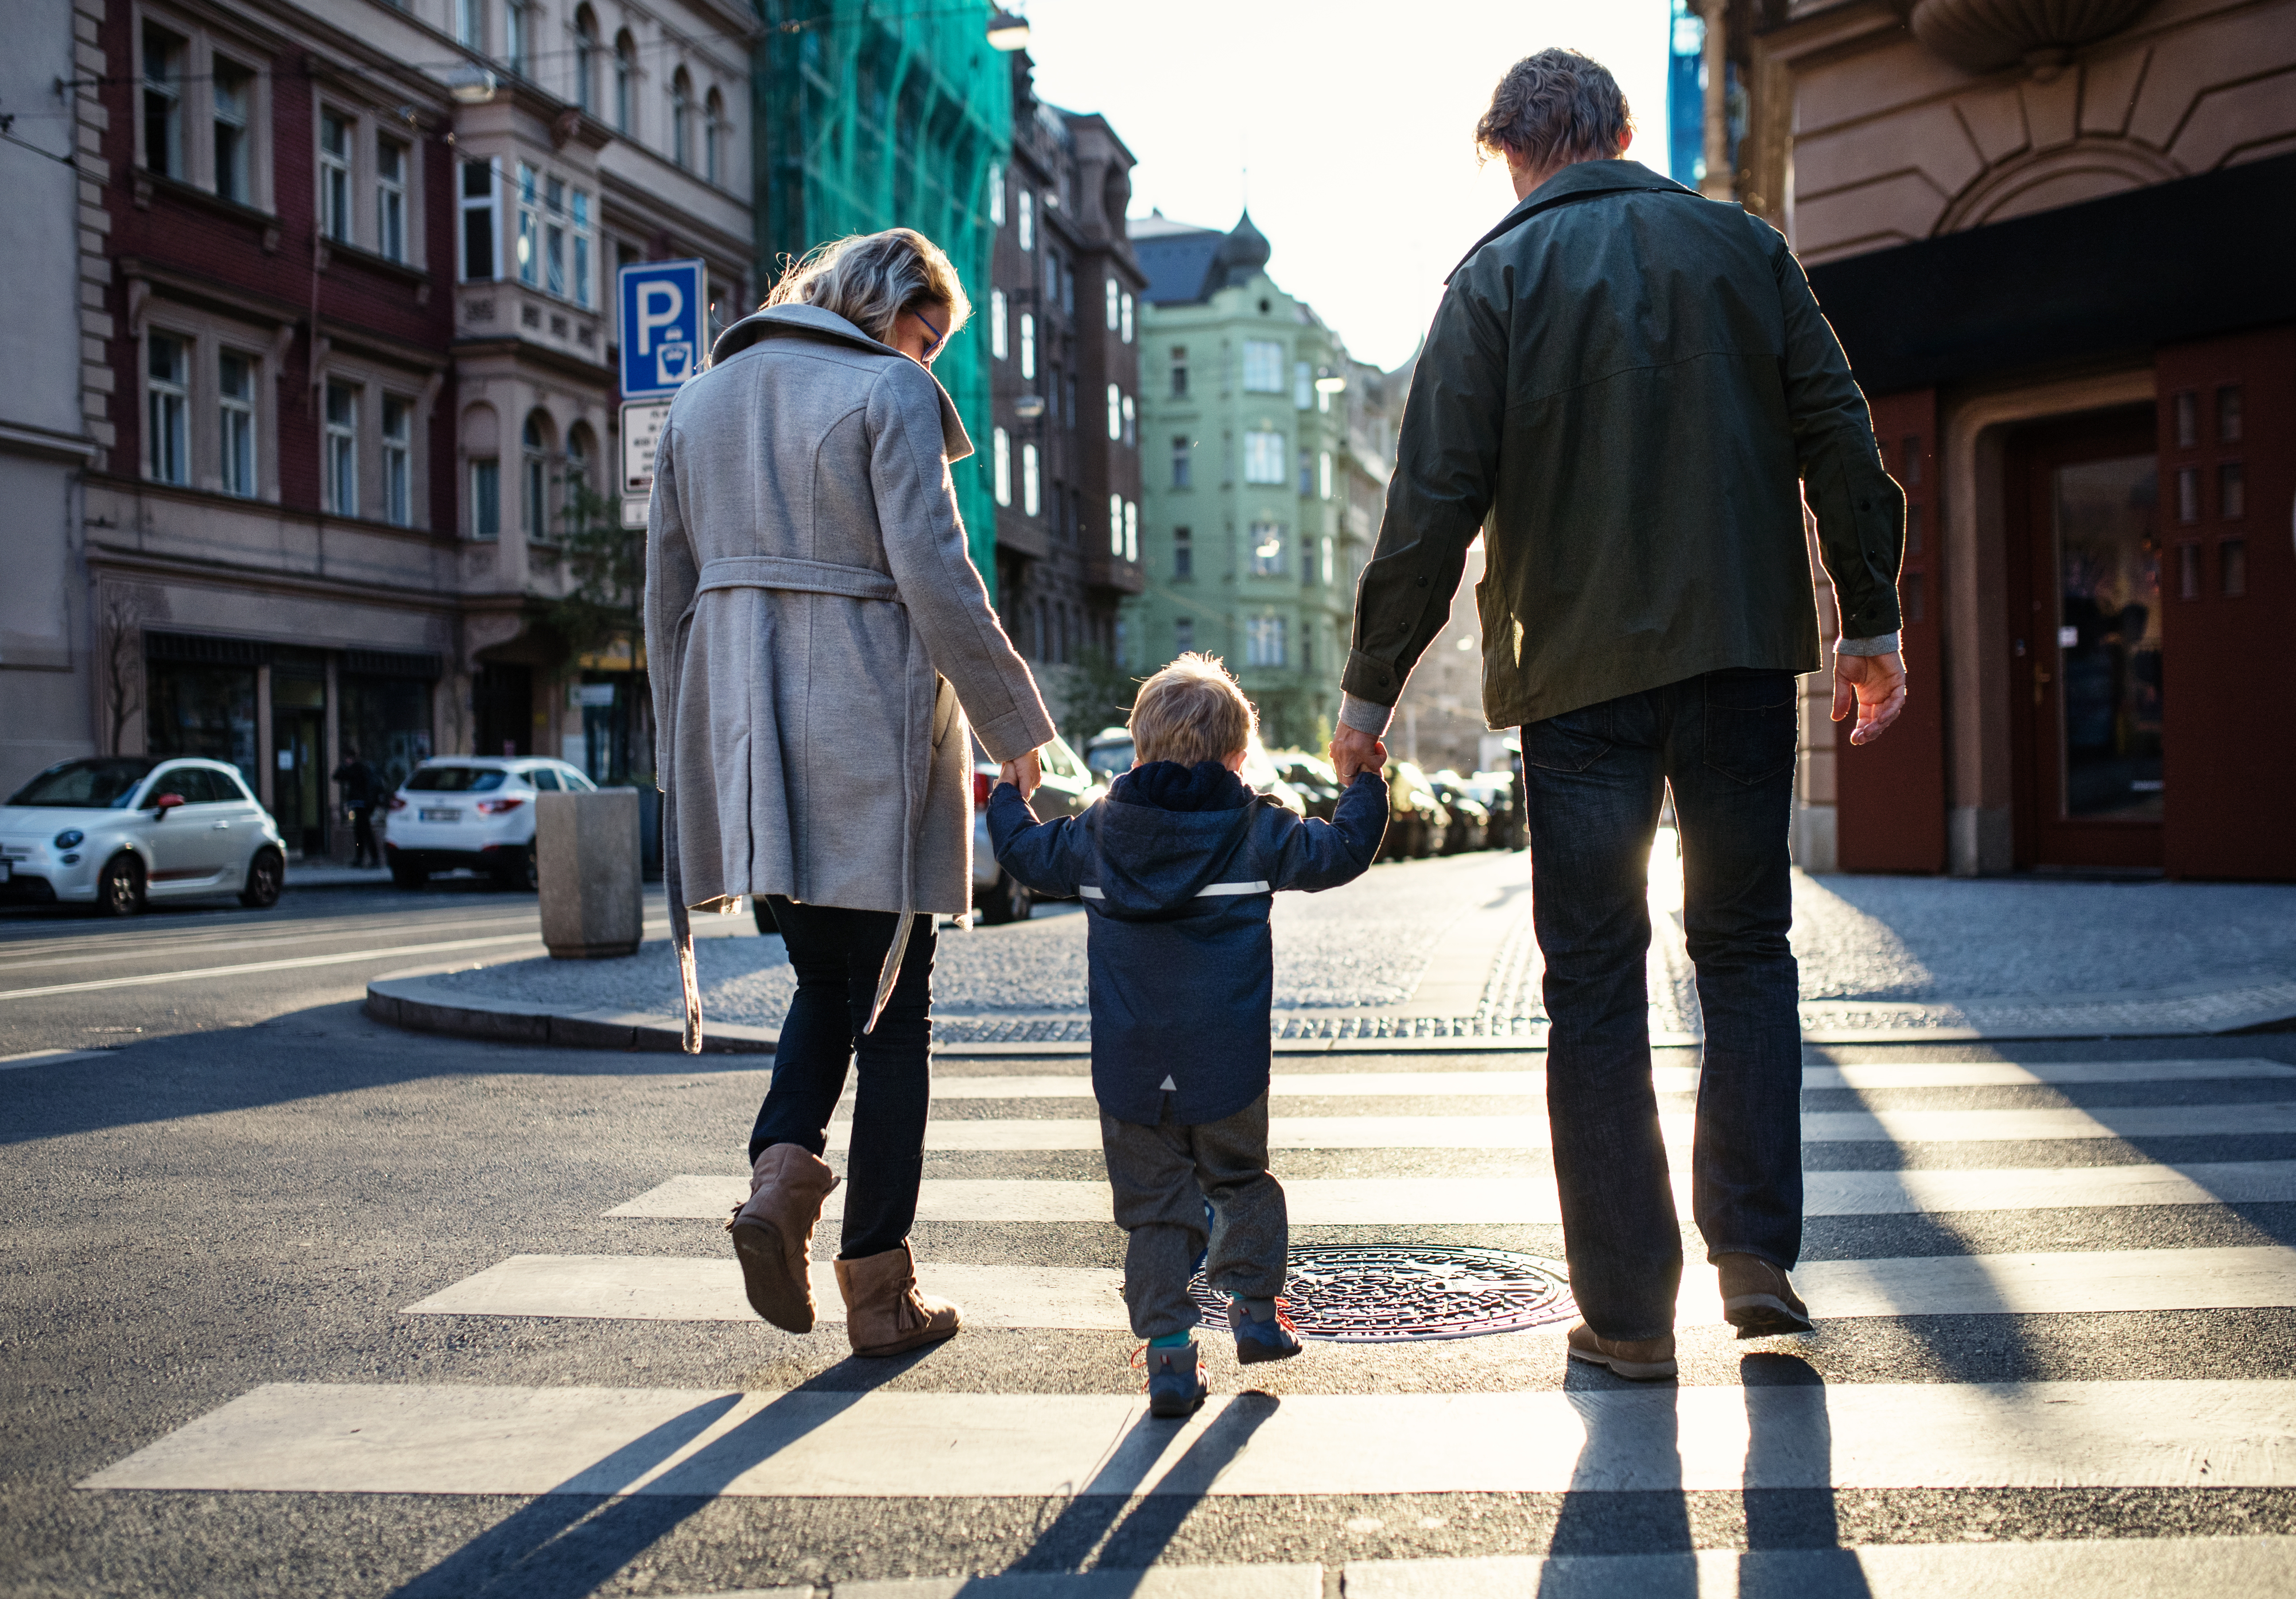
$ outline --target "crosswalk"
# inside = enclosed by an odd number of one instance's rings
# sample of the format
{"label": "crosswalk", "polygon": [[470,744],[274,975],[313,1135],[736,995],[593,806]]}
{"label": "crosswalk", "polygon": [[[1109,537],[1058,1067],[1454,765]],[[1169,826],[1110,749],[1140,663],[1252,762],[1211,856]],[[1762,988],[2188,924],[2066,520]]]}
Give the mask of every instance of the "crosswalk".
{"label": "crosswalk", "polygon": [[[1306,1359],[1244,1374],[1216,1359],[1216,1398],[1185,1423],[1152,1422],[1122,1383],[984,1384],[964,1349],[1055,1350],[1112,1370],[1128,1349],[1112,1225],[1084,1062],[1036,1059],[1008,1073],[999,1062],[942,1062],[919,1211],[922,1281],[967,1307],[967,1337],[881,1380],[701,1387],[346,1382],[259,1385],[123,1457],[79,1485],[91,1491],[506,1496],[866,1504],[880,1521],[937,1504],[1040,1505],[1163,1505],[1161,1527],[1219,1506],[1324,1505],[1346,1526],[1340,1555],[1205,1562],[1193,1555],[1075,1570],[837,1580],[755,1590],[845,1599],[1406,1598],[1511,1595],[2065,1595],[2193,1592],[2296,1595],[2296,1542],[2275,1524],[2177,1536],[1948,1540],[1849,1536],[1826,1547],[1607,1549],[1542,1538],[1422,1557],[1346,1554],[1409,1505],[1423,1530],[1498,1496],[1551,1496],[1559,1513],[1625,1495],[1995,1496],[2092,1492],[2161,1496],[2296,1489],[2296,1372],[2242,1357],[2162,1359],[2152,1343],[2207,1314],[2296,1308],[2296,1259],[2276,1208],[2296,1202],[2296,1068],[2266,1059],[1812,1062],[1802,1085],[1811,1251],[1795,1278],[1822,1326],[1818,1339],[1746,1346],[1787,1362],[1789,1380],[1742,1361],[1694,1253],[1678,1307],[1685,1363],[1680,1385],[1634,1386],[1564,1365],[1557,1328],[1488,1339],[1451,1367],[1410,1346],[1312,1347]],[[1458,1057],[1396,1055],[1346,1070],[1278,1072],[1274,1134],[1295,1228],[1367,1242],[1433,1227],[1447,1240],[1560,1253],[1538,1056],[1461,1070]],[[794,1346],[755,1324],[718,1225],[746,1190],[738,1170],[634,1170],[621,1196],[581,1219],[627,1245],[615,1253],[517,1252],[382,1311],[486,1335],[539,1324],[617,1323],[636,1339],[737,1323],[768,1348]],[[1684,1168],[1695,1069],[1656,1069],[1667,1136]],[[2013,1377],[1965,1354],[2007,1340],[2025,1352]],[[814,1284],[833,1341],[840,1299],[825,1257]]]}

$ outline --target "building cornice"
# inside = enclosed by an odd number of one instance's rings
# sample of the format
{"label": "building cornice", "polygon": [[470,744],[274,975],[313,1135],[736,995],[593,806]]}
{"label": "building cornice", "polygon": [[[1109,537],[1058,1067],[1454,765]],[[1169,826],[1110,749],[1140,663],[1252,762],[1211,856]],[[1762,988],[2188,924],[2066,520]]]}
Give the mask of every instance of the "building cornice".
{"label": "building cornice", "polygon": [[99,454],[100,447],[91,439],[26,424],[0,421],[0,453],[20,455],[29,455],[85,463]]}

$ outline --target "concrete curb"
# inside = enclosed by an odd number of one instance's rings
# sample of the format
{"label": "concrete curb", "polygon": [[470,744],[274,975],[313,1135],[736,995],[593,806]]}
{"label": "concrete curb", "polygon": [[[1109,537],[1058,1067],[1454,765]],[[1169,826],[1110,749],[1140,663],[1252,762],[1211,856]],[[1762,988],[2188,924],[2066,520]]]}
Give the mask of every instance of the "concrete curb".
{"label": "concrete curb", "polygon": [[[556,1013],[544,1006],[485,998],[415,975],[379,978],[369,984],[364,1008],[374,1020],[405,1029],[490,1040],[592,1049],[672,1053],[682,1052],[683,1024],[676,1017],[609,1011]],[[703,1054],[771,1054],[776,1046],[777,1032],[722,1022],[704,1026]]]}

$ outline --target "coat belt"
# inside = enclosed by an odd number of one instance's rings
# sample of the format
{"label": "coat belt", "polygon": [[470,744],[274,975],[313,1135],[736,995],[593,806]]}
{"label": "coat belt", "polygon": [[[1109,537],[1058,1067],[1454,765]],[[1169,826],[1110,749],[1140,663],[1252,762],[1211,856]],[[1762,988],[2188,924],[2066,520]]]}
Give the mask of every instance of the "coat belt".
{"label": "coat belt", "polygon": [[747,587],[832,594],[868,601],[897,601],[899,591],[890,575],[873,569],[784,556],[757,555],[713,558],[702,565],[695,593]]}

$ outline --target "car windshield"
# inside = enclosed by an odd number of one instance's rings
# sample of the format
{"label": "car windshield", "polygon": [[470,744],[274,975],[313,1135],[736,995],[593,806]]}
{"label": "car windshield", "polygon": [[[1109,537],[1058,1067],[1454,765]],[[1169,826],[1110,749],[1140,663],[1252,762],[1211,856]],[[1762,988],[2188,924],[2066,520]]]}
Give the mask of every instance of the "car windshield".
{"label": "car windshield", "polygon": [[1088,747],[1084,762],[1090,770],[1112,777],[1129,770],[1134,761],[1135,745],[1130,739],[1095,742]]}
{"label": "car windshield", "polygon": [[159,762],[152,758],[116,757],[73,760],[44,771],[9,799],[10,806],[66,808],[125,808],[139,783]]}
{"label": "car windshield", "polygon": [[507,774],[502,769],[456,766],[439,766],[421,767],[410,776],[405,787],[411,791],[483,792],[501,788]]}

